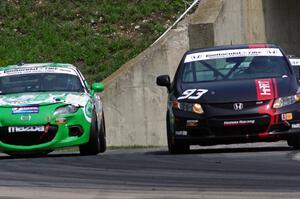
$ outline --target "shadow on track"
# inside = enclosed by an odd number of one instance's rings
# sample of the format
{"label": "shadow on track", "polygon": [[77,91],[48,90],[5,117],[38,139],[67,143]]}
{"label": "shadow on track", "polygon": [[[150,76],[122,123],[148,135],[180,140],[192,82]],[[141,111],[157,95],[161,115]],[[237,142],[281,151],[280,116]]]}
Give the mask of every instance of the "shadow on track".
{"label": "shadow on track", "polygon": [[7,155],[6,154],[2,156],[0,156],[0,160],[11,159],[31,159],[36,158],[34,159],[41,158],[54,158],[65,157],[63,158],[68,157],[74,157],[78,156],[85,157],[79,154],[81,153],[75,152],[71,152],[73,153],[56,153],[44,155],[17,155],[13,156]]}
{"label": "shadow on track", "polygon": [[[293,149],[294,148],[286,146],[288,147],[253,147],[229,148],[212,148],[206,149],[208,148],[203,149],[199,148],[200,149],[191,149],[189,153],[183,154],[179,154],[177,155],[196,154],[205,154],[224,153],[243,153],[256,152],[254,153],[260,152],[264,152],[283,151],[293,151]],[[145,152],[145,154],[154,155],[171,155],[167,150],[165,151],[160,151],[162,150],[158,151]]]}

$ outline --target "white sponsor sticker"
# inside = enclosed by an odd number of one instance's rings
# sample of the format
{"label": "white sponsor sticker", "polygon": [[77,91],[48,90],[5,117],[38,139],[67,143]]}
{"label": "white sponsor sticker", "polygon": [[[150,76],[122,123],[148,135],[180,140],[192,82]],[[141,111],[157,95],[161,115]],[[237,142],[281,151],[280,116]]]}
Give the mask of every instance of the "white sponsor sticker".
{"label": "white sponsor sticker", "polygon": [[293,58],[289,59],[289,60],[292,66],[300,66],[300,59],[294,58]]}
{"label": "white sponsor sticker", "polygon": [[175,134],[178,135],[183,136],[187,136],[187,131],[176,131]]}
{"label": "white sponsor sticker", "polygon": [[294,123],[296,124],[292,124],[291,127],[294,128],[300,128],[300,123]]}
{"label": "white sponsor sticker", "polygon": [[187,99],[193,99],[195,100],[201,98],[201,96],[208,92],[208,90],[204,89],[187,89],[189,90],[185,90],[179,98],[178,96],[178,100]]}
{"label": "white sponsor sticker", "polygon": [[69,68],[51,67],[40,67],[36,66],[38,67],[24,67],[14,68],[7,70],[0,71],[0,77],[4,76],[17,75],[24,74],[41,73],[57,73],[66,74],[77,75],[75,71],[74,70]]}
{"label": "white sponsor sticker", "polygon": [[44,126],[27,126],[19,127],[21,126],[16,126],[14,127],[8,127],[8,132],[11,133],[26,132],[44,132],[45,128]]}
{"label": "white sponsor sticker", "polygon": [[225,58],[241,57],[258,56],[283,56],[282,52],[277,48],[250,48],[248,49],[236,49],[226,50],[212,51],[202,52],[190,54],[187,55],[184,62],[186,63],[204,60],[216,59]]}

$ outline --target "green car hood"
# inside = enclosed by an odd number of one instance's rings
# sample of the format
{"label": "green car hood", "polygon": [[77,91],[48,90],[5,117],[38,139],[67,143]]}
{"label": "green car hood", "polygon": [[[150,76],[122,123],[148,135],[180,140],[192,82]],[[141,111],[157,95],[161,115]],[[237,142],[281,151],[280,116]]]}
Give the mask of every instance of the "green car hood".
{"label": "green car hood", "polygon": [[71,104],[75,106],[85,106],[89,100],[90,98],[89,94],[85,93],[71,92],[32,92],[30,93],[20,93],[12,94],[0,95],[0,107],[10,107],[14,106],[31,105],[40,105],[40,106],[52,104],[56,103],[60,103]]}

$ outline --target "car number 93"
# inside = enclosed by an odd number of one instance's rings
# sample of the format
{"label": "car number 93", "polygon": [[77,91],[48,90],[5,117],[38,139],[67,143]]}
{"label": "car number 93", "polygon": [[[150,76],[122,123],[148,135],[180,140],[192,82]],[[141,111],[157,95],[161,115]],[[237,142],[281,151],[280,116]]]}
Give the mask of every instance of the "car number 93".
{"label": "car number 93", "polygon": [[178,100],[187,99],[192,99],[197,100],[195,99],[200,99],[202,96],[203,95],[209,91],[205,89],[187,89],[189,90],[185,90],[179,98],[178,96]]}

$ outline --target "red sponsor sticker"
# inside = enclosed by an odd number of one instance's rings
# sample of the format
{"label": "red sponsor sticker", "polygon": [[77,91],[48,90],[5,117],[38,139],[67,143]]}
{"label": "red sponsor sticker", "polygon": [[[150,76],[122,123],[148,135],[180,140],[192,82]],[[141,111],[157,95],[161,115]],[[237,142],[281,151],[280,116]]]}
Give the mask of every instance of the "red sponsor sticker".
{"label": "red sponsor sticker", "polygon": [[256,84],[257,95],[257,99],[258,101],[263,100],[269,100],[274,98],[274,93],[272,79],[257,79],[259,80],[255,80]]}

